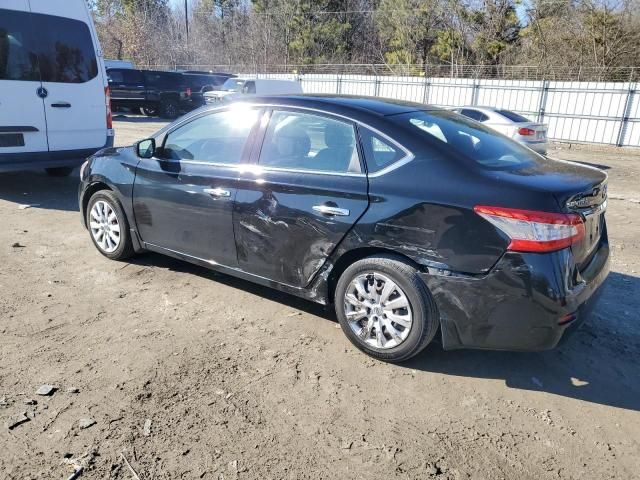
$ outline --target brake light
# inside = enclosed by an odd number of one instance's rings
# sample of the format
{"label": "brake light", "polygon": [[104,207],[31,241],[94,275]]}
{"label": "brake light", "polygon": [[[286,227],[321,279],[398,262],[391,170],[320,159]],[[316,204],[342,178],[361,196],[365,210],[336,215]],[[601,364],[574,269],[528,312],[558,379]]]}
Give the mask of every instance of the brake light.
{"label": "brake light", "polygon": [[187,96],[191,96],[192,92],[191,88],[188,87],[186,90],[186,94]]}
{"label": "brake light", "polygon": [[518,129],[518,134],[524,136],[531,136],[535,135],[536,131],[530,128],[524,127],[522,127]]}
{"label": "brake light", "polygon": [[110,91],[108,86],[104,88],[105,95],[106,115],[106,119],[107,129],[113,129],[112,118],[111,102],[110,95]]}
{"label": "brake light", "polygon": [[549,252],[559,250],[570,246],[584,238],[585,234],[585,228],[584,223],[580,215],[542,212],[489,206],[475,206],[474,211],[506,234],[511,240],[507,250],[525,252]]}

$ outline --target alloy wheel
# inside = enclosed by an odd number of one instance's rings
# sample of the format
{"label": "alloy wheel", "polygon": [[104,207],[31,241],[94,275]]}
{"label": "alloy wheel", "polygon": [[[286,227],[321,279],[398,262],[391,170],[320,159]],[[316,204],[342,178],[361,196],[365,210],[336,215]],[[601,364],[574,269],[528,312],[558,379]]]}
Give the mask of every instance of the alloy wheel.
{"label": "alloy wheel", "polygon": [[359,275],[351,281],[345,293],[344,300],[344,310],[349,326],[361,341],[372,347],[380,349],[389,349],[400,345],[408,337],[412,324],[412,312],[410,303],[405,293],[400,286],[388,277],[377,272],[371,272]]}
{"label": "alloy wheel", "polygon": [[112,253],[117,249],[120,243],[120,223],[113,207],[107,202],[103,200],[98,200],[91,209],[89,226],[94,240],[101,250],[107,253]]}

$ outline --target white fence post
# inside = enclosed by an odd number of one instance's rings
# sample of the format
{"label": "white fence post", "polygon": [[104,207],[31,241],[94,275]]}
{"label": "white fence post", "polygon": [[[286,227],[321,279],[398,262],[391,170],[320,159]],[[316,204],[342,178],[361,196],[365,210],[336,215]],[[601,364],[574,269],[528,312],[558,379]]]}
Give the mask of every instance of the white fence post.
{"label": "white fence post", "polygon": [[631,108],[633,104],[633,100],[636,90],[637,85],[634,81],[634,70],[632,67],[631,71],[628,91],[626,97],[625,104],[622,115],[620,119],[620,126],[617,139],[616,146],[623,146],[624,142],[624,138],[628,127],[629,121],[629,117],[631,112]]}
{"label": "white fence post", "polygon": [[540,91],[540,99],[538,107],[538,115],[537,120],[539,123],[543,123],[545,114],[547,100],[550,82],[547,80],[543,80]]}

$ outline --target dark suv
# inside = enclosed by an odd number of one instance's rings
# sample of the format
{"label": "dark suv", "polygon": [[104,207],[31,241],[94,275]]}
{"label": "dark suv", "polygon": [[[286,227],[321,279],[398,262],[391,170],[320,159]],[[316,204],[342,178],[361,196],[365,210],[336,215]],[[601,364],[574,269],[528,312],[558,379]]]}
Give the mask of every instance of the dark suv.
{"label": "dark suv", "polygon": [[190,96],[191,92],[184,75],[180,73],[159,71],[126,69],[116,69],[107,69],[108,80],[111,96],[112,107],[116,109],[120,107],[130,108],[135,110],[139,109],[145,114],[151,116],[159,115],[166,118],[175,118],[183,111],[187,111],[192,109]]}
{"label": "dark suv", "polygon": [[187,86],[191,90],[190,98],[191,110],[202,106],[205,104],[204,93],[214,90],[219,90],[220,88],[228,78],[235,78],[234,74],[188,71],[183,71],[184,76]]}

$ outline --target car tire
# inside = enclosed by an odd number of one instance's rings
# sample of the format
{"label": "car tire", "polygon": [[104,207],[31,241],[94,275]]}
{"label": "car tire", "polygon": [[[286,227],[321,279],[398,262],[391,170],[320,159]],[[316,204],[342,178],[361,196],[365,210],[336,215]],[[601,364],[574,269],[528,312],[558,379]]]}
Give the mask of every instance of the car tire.
{"label": "car tire", "polygon": [[154,106],[148,106],[144,107],[141,107],[140,110],[141,114],[145,115],[149,117],[157,116],[158,114],[158,108]]}
{"label": "car tire", "polygon": [[[87,227],[93,243],[100,253],[111,260],[122,260],[134,255],[134,250],[129,225],[123,209],[115,194],[108,190],[102,190],[93,194],[88,203],[85,215]],[[116,237],[114,225],[118,227],[118,234]]]}
{"label": "car tire", "polygon": [[178,101],[172,99],[168,99],[161,102],[160,108],[160,116],[164,118],[172,119],[178,117],[180,112],[179,111]]}
{"label": "car tire", "polygon": [[74,168],[72,167],[54,167],[50,168],[46,168],[45,170],[48,175],[54,177],[64,177],[69,176],[72,172]]}
{"label": "car tire", "polygon": [[[350,265],[339,278],[335,293],[335,310],[342,329],[350,341],[358,348],[372,357],[385,361],[395,363],[405,361],[422,351],[434,338],[439,326],[439,314],[433,298],[414,267],[399,257],[387,255],[366,257]],[[365,288],[367,295],[361,296],[354,284],[359,281],[368,283],[359,285]],[[370,313],[362,319],[356,320],[366,309]],[[387,282],[390,290],[382,300]],[[361,302],[359,307],[354,306],[353,301],[354,295],[356,300]],[[406,304],[408,308],[391,308]],[[378,340],[378,328],[383,337]],[[365,303],[372,308],[364,309]],[[370,300],[378,295],[378,300]]]}

